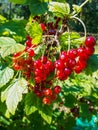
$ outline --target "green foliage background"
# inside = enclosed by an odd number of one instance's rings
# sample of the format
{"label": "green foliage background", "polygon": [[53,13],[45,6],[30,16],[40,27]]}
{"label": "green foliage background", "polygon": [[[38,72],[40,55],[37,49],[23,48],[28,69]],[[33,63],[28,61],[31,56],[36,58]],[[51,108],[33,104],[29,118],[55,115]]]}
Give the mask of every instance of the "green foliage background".
{"label": "green foliage background", "polygon": [[[22,78],[17,79],[10,81],[14,74],[13,69],[10,68],[10,64],[5,63],[5,59],[8,63],[11,59],[5,57],[8,56],[16,51],[16,52],[20,51],[24,49],[24,45],[23,44],[26,39],[25,27],[27,23],[30,12],[34,15],[41,13],[42,15],[47,9],[47,4],[48,0],[22,0],[23,1],[17,0],[10,0],[10,2],[15,2],[16,4],[11,3],[9,12],[5,11],[5,12],[1,11],[6,9],[2,7],[4,3],[1,3],[0,7],[2,16],[0,16],[0,36],[7,36],[5,37],[0,37],[0,49],[2,58],[0,60],[0,91],[2,91],[2,95],[0,92],[1,99],[0,104],[0,130],[17,130],[15,129],[23,130],[68,130],[66,129],[72,130],[73,126],[75,126],[75,119],[71,111],[74,107],[80,108],[79,112],[76,112],[77,116],[80,115],[83,119],[87,118],[89,120],[91,119],[92,115],[97,113],[98,107],[98,47],[97,45],[95,53],[89,60],[87,69],[82,73],[78,75],[74,75],[63,83],[59,82],[58,83],[62,87],[62,91],[58,98],[57,103],[52,106],[44,107],[38,99],[31,93],[22,95],[27,84],[26,80]],[[86,24],[87,31],[91,33],[98,33],[98,25],[96,25],[98,18],[98,4],[97,0],[92,0],[92,3],[87,4],[84,8],[80,15],[80,16]],[[69,24],[75,30],[79,32],[83,32],[81,25],[77,23],[76,24],[70,21]],[[79,0],[66,0],[72,5],[73,3],[78,5],[83,1]],[[91,106],[94,107],[94,111],[89,111]],[[64,0],[56,0],[60,2],[64,2]],[[83,102],[80,101],[81,98],[84,98]],[[86,104],[89,100],[91,104]],[[14,95],[17,100],[14,100]],[[6,99],[6,105],[4,104]],[[18,90],[21,88],[21,91]],[[14,89],[14,93],[12,93]],[[22,102],[22,98],[24,99]],[[61,99],[65,99],[64,101]],[[16,107],[17,109],[15,113]],[[9,75],[7,75],[10,74],[10,78]]]}

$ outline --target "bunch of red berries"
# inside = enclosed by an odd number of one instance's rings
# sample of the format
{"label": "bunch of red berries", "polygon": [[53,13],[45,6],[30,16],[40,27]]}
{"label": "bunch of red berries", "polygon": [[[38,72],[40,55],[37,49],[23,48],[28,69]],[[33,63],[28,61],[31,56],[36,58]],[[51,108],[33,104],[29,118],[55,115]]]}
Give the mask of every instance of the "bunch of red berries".
{"label": "bunch of red berries", "polygon": [[[30,84],[29,80],[34,80],[34,86],[29,87],[35,94],[36,96],[41,97],[44,104],[51,104],[55,99],[56,101],[57,96],[61,91],[61,87],[58,85],[54,86],[53,83],[55,79],[60,80],[65,80],[74,72],[78,74],[84,70],[87,64],[87,61],[90,56],[94,53],[94,47],[96,43],[96,41],[94,37],[90,36],[88,36],[85,41],[85,43],[78,48],[74,48],[67,51],[64,50],[60,52],[59,58],[55,57],[56,60],[54,62],[50,57],[46,56],[42,56],[38,59],[35,58],[35,54],[36,55],[34,51],[35,47],[37,47],[36,45],[32,44],[32,39],[31,37],[27,37],[26,46],[24,51],[22,52],[15,53],[13,56],[13,67],[16,71],[20,70],[23,76],[28,80],[28,84]],[[45,26],[42,22],[40,25],[43,31],[47,30]],[[48,33],[50,34],[48,35],[52,35],[52,34]],[[52,78],[51,76],[52,73]],[[56,24],[58,24],[57,22]],[[53,34],[54,35],[55,35],[54,33]]]}
{"label": "bunch of red berries", "polygon": [[47,57],[43,56],[39,59],[34,61],[34,77],[35,83],[41,83],[42,81],[46,81],[47,77],[53,72],[54,72],[54,66],[52,62],[53,61],[48,60]]}
{"label": "bunch of red berries", "polygon": [[34,65],[34,61],[33,58],[35,54],[33,48],[34,47],[36,47],[31,43],[32,39],[33,38],[28,37],[28,40],[26,42],[26,46],[24,51],[16,53],[14,53],[13,58],[13,65],[12,65],[15,71],[16,69],[17,71],[20,70],[22,72],[23,76],[27,77],[26,78],[26,79],[30,79],[32,75]]}
{"label": "bunch of red berries", "polygon": [[47,81],[49,82],[42,82],[41,84],[37,84],[34,86],[30,86],[30,89],[34,92],[37,97],[42,98],[42,102],[45,104],[49,105],[50,104],[57,99],[57,95],[61,92],[61,87],[59,86],[54,86],[53,88],[53,85],[51,89],[49,86],[51,86],[51,82],[50,84],[51,81]]}
{"label": "bunch of red berries", "polygon": [[77,73],[77,74],[83,71],[85,68],[86,67],[88,58],[93,54],[95,49],[94,48],[94,47],[96,43],[95,38],[91,36],[88,36],[85,41],[85,44],[76,49],[70,49],[70,50],[66,52],[67,51],[62,51],[60,55],[58,60],[55,61],[54,65],[56,69],[56,77],[60,80],[64,80],[68,78],[72,73],[73,72]]}

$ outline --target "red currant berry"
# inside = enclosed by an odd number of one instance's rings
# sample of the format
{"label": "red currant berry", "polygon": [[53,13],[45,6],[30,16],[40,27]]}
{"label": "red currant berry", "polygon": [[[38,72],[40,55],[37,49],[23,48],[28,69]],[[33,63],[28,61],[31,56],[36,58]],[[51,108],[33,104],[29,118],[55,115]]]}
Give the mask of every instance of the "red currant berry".
{"label": "red currant berry", "polygon": [[35,60],[34,63],[34,67],[38,69],[42,69],[42,64],[41,60]]}
{"label": "red currant berry", "polygon": [[79,60],[76,64],[76,66],[78,66],[83,70],[86,66],[87,64],[85,60]]}
{"label": "red currant berry", "polygon": [[44,32],[46,29],[46,27],[44,23],[40,23],[41,28]]}
{"label": "red currant berry", "polygon": [[61,91],[61,87],[59,86],[55,86],[54,88],[54,92],[57,94],[59,94]]}
{"label": "red currant berry", "polygon": [[34,55],[34,50],[30,49],[27,50],[29,56],[33,57]]}
{"label": "red currant berry", "polygon": [[85,41],[85,45],[88,47],[93,47],[96,43],[96,41],[94,37],[92,36],[88,36]]}
{"label": "red currant berry", "polygon": [[51,103],[51,101],[49,97],[44,97],[43,99],[43,103],[47,105],[50,105]]}
{"label": "red currant berry", "polygon": [[52,101],[56,100],[57,98],[57,94],[55,93],[51,95],[50,98]]}
{"label": "red currant berry", "polygon": [[81,71],[82,72],[83,69],[79,66],[75,66],[74,70],[78,75]]}
{"label": "red currant berry", "polygon": [[56,60],[54,64],[54,67],[58,69],[63,69],[64,67],[64,63],[60,60]]}
{"label": "red currant berry", "polygon": [[20,70],[21,68],[21,66],[16,63],[13,63],[13,66],[14,70]]}
{"label": "red currant berry", "polygon": [[43,80],[40,79],[42,78],[38,76],[34,78],[35,82],[35,83],[39,83]]}
{"label": "red currant berry", "polygon": [[23,53],[21,52],[16,52],[18,53],[14,53],[13,57],[18,57]]}
{"label": "red currant berry", "polygon": [[43,90],[44,96],[51,96],[52,94],[52,90],[50,88],[46,88],[48,89]]}
{"label": "red currant berry", "polygon": [[64,61],[62,62],[67,62],[69,58],[66,51],[62,51],[60,55],[60,60]]}
{"label": "red currant berry", "polygon": [[85,48],[81,47],[80,46],[77,50],[77,54],[78,56],[82,56],[83,57],[85,53]]}
{"label": "red currant berry", "polygon": [[53,61],[47,60],[46,64],[45,64],[49,70],[49,71],[53,71],[54,70],[54,66],[52,62]]}
{"label": "red currant berry", "polygon": [[93,54],[95,50],[94,47],[85,47],[85,51],[88,56],[94,55]]}
{"label": "red currant berry", "polygon": [[71,75],[72,71],[71,69],[66,67],[64,70],[64,74],[67,76]]}
{"label": "red currant berry", "polygon": [[37,76],[41,77],[42,75],[42,71],[39,69],[35,69],[34,71],[34,75]]}
{"label": "red currant berry", "polygon": [[26,43],[26,47],[29,47],[29,49],[32,45],[31,40],[27,40]]}
{"label": "red currant berry", "polygon": [[74,68],[76,64],[76,60],[74,59],[69,59],[68,63],[67,64],[69,68]]}
{"label": "red currant berry", "polygon": [[68,51],[68,56],[73,59],[77,57],[77,50],[76,49],[72,49]]}
{"label": "red currant berry", "polygon": [[46,63],[47,61],[47,57],[45,56],[41,56],[40,60],[41,60],[42,63]]}

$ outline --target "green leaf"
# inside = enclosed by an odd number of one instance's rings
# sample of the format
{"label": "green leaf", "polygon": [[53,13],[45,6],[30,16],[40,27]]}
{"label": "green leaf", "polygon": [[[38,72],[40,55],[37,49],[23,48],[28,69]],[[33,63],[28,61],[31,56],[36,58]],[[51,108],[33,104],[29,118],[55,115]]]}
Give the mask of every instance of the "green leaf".
{"label": "green leaf", "polygon": [[7,67],[1,71],[0,72],[0,88],[4,86],[2,85],[4,85],[10,81],[10,78],[11,80],[14,74],[14,71],[8,67]]}
{"label": "green leaf", "polygon": [[30,10],[32,15],[38,15],[43,14],[48,10],[48,6],[47,2],[42,1],[41,3],[41,0],[32,0],[34,1],[30,0],[29,5]]}
{"label": "green leaf", "polygon": [[26,27],[27,21],[25,20],[13,20],[11,21],[12,20],[5,22],[4,23],[0,25],[0,35],[3,36],[9,36],[13,38],[18,42],[21,42],[26,39],[26,34],[27,36],[25,29],[25,25]]}
{"label": "green leaf", "polygon": [[25,0],[9,0],[9,2],[12,2],[16,4],[23,4],[27,1]]}
{"label": "green leaf", "polygon": [[11,46],[14,42],[15,43],[17,42],[13,39],[9,37],[0,37],[0,46],[1,48],[4,44],[6,47],[7,44],[11,44]]}
{"label": "green leaf", "polygon": [[50,2],[49,5],[49,11],[53,13],[58,17],[65,18],[63,17],[68,17],[70,13],[70,7],[68,3],[52,2]]}
{"label": "green leaf", "polygon": [[81,45],[79,44],[84,44],[85,38],[86,37],[80,37],[79,33],[75,32],[69,32],[71,33],[66,32],[62,34],[59,39],[62,46],[67,45],[68,45],[69,41],[69,36],[70,38],[70,44],[74,46]]}
{"label": "green leaf", "polygon": [[37,22],[32,22],[34,23],[28,23],[26,27],[26,30],[31,37],[33,38],[32,43],[37,45],[38,44],[41,42],[42,38],[42,30],[40,26]]}
{"label": "green leaf", "polygon": [[32,93],[34,92],[30,92],[30,93],[26,95],[25,104],[25,111],[27,115],[29,115],[33,113],[34,113],[37,109],[39,113],[44,120],[49,124],[51,123],[52,119],[52,110],[51,106],[47,106],[42,104],[42,102],[40,102],[40,100],[36,97],[37,96]]}
{"label": "green leaf", "polygon": [[75,13],[80,13],[82,10],[83,9],[79,6],[74,4],[73,7],[73,11],[74,9]]}
{"label": "green leaf", "polygon": [[89,105],[85,104],[87,103],[82,103],[80,106],[80,116],[82,117],[86,117],[90,116]]}
{"label": "green leaf", "polygon": [[40,105],[40,109],[38,111],[42,118],[49,124],[51,124],[52,118],[52,110],[51,106],[49,106],[45,105],[47,106],[43,106],[41,107]]}
{"label": "green leaf", "polygon": [[29,115],[33,113],[37,110],[37,109],[36,105],[37,107],[36,100],[37,102],[36,96],[32,93],[34,92],[31,92],[27,94],[25,100],[25,111],[27,115]]}
{"label": "green leaf", "polygon": [[64,96],[65,100],[65,106],[69,107],[73,107],[77,101],[75,96],[73,94],[69,93],[68,95]]}
{"label": "green leaf", "polygon": [[[1,50],[0,48],[1,55],[3,58],[7,56],[16,52],[23,51],[25,48],[25,46],[21,44],[17,43],[16,42],[15,40],[7,37],[0,37]],[[3,42],[3,40],[4,40],[4,41]]]}
{"label": "green leaf", "polygon": [[7,19],[3,16],[1,14],[0,16],[0,20],[4,21],[5,20]]}
{"label": "green leaf", "polygon": [[27,81],[25,79],[21,78],[20,79],[16,79],[16,80],[12,82],[13,83],[9,85],[1,94],[1,101],[5,101],[6,99],[6,102],[7,108],[10,113],[14,115],[15,113],[15,111],[17,108],[18,103],[22,100],[22,95],[27,88]]}

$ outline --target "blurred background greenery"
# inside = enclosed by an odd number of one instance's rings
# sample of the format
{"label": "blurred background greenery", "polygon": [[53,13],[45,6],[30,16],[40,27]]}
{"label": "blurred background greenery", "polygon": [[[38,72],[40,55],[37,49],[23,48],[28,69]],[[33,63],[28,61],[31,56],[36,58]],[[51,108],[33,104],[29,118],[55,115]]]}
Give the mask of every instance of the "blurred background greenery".
{"label": "blurred background greenery", "polygon": [[[98,30],[98,0],[91,0],[91,3],[87,4],[83,7],[83,11],[80,14],[81,19],[83,20],[86,25],[87,29],[87,32],[95,34],[95,35],[98,40],[98,34],[97,36]],[[4,16],[9,19],[28,19],[28,18],[30,15],[29,7],[26,5],[21,5],[13,4],[9,2],[7,1],[9,0],[0,0],[0,14]],[[75,31],[82,32],[83,30],[82,25],[79,23],[71,23],[74,28],[75,29],[77,30]],[[71,4],[69,5],[75,4],[79,5],[85,0],[65,0],[69,3]],[[66,1],[64,0],[57,0],[60,1]]]}

